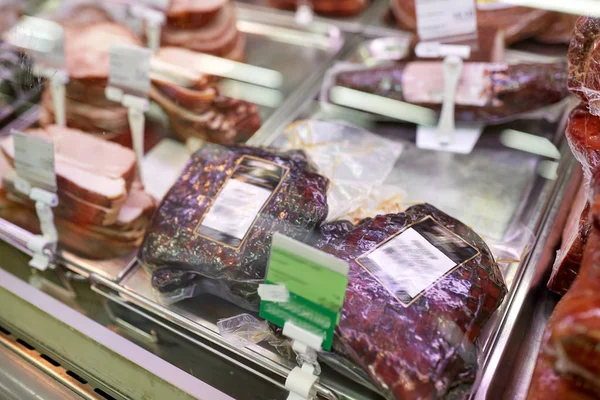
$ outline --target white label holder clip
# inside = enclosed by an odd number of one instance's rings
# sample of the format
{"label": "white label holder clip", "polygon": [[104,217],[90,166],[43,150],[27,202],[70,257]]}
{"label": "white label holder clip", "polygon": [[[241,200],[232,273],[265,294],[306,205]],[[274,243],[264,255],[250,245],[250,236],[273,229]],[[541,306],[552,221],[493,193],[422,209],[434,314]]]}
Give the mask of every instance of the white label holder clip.
{"label": "white label holder clip", "polygon": [[145,5],[137,4],[132,4],[130,7],[130,12],[134,17],[142,19],[144,22],[147,39],[147,46],[154,54],[160,47],[160,42],[162,25],[165,23],[166,18],[164,12]]}
{"label": "white label holder clip", "polygon": [[[316,373],[318,366],[316,363],[316,354],[323,341],[323,337],[303,329],[295,325],[291,322],[287,321],[284,325],[283,334],[293,339],[292,347],[295,352],[300,355],[303,362],[301,367],[295,367],[288,376],[285,382],[285,388],[290,392],[287,400],[310,400],[315,399],[317,395],[316,384],[320,378]],[[314,363],[307,361],[308,360],[314,360]]]}
{"label": "white label holder clip", "polygon": [[58,237],[58,233],[54,221],[54,216],[52,208],[58,206],[58,197],[55,193],[39,188],[34,187],[32,188],[28,181],[16,175],[15,184],[17,190],[27,195],[31,200],[35,201],[35,205],[36,211],[40,224],[42,235],[33,235],[27,243],[27,248],[34,253],[32,258],[29,263],[30,266],[42,271],[53,267],[53,260],[57,245]]}
{"label": "white label holder clip", "polygon": [[49,81],[51,92],[56,124],[62,127],[66,127],[66,90],[65,86],[69,81],[69,76],[65,70],[59,70],[36,63],[33,68],[33,71],[36,76],[44,77]]}

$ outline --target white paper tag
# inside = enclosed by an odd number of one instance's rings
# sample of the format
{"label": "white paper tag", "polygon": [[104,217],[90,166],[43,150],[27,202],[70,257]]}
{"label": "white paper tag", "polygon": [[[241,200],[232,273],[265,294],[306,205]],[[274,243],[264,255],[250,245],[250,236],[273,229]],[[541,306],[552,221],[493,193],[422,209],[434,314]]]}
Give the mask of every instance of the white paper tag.
{"label": "white paper tag", "polygon": [[258,288],[258,293],[262,301],[281,302],[287,302],[289,299],[289,292],[284,284],[272,285],[274,284],[260,284]]}
{"label": "white paper tag", "polygon": [[364,256],[357,259],[358,263],[370,272],[404,305],[408,305],[415,300],[426,290],[458,265],[470,259],[478,253],[476,249],[455,234],[447,230],[431,218],[428,217],[406,229],[391,239],[378,246],[375,250]]}
{"label": "white paper tag", "polygon": [[470,154],[473,150],[477,142],[483,131],[484,126],[480,124],[474,125],[465,125],[457,124],[454,131],[451,135],[445,134],[451,139],[446,143],[439,139],[443,136],[437,127],[417,126],[417,131],[416,144],[418,148],[422,149],[451,152],[463,154]]}
{"label": "white paper tag", "polygon": [[149,49],[131,45],[112,45],[110,52],[110,63],[109,86],[123,90],[124,93],[145,98],[147,97],[150,89],[150,60],[152,53]]}
{"label": "white paper tag", "polygon": [[17,131],[12,132],[14,147],[14,158],[15,168],[18,176],[30,183],[32,187],[38,187],[49,191],[56,192],[57,187],[56,180],[54,153],[54,146],[52,142],[35,136],[25,134]]}
{"label": "white paper tag", "polygon": [[142,165],[142,169],[146,178],[144,183],[146,192],[159,200],[163,198],[171,187],[176,181],[188,162],[190,155],[185,145],[170,139],[162,139],[158,145],[154,146],[150,152],[145,156]]}
{"label": "white paper tag", "polygon": [[262,210],[277,189],[287,173],[288,169],[272,162],[249,156],[243,156],[231,176],[227,179],[197,228],[196,233],[225,245],[236,248],[240,246]]}
{"label": "white paper tag", "polygon": [[64,30],[62,26],[55,22],[33,17],[26,17],[21,19],[18,25],[12,28],[7,34],[7,41],[15,46],[28,50],[37,61],[46,67],[62,70],[66,69],[66,63],[64,45]]}
{"label": "white paper tag", "polygon": [[426,40],[472,34],[477,30],[475,0],[415,0],[418,34],[421,40]]}

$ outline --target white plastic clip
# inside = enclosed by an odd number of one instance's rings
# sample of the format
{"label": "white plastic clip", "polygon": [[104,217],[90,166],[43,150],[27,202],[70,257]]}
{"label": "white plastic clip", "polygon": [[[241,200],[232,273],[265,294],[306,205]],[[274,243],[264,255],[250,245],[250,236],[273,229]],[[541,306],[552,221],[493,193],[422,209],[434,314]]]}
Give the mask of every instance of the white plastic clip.
{"label": "white plastic clip", "polygon": [[455,105],[456,93],[463,66],[463,62],[461,58],[454,55],[446,57],[443,62],[444,80],[444,94],[441,115],[438,126],[438,130],[440,133],[440,142],[443,144],[450,144],[454,141],[455,121]]}
{"label": "white plastic clip", "polygon": [[303,25],[303,26],[311,24],[314,18],[314,14],[312,5],[311,0],[300,0],[295,15],[295,22],[299,25]]}
{"label": "white plastic clip", "polygon": [[51,263],[58,239],[58,233],[54,221],[54,216],[51,208],[58,205],[58,196],[54,193],[38,188],[33,187],[25,180],[18,176],[14,178],[17,190],[29,196],[31,200],[35,201],[36,210],[40,224],[42,235],[33,235],[27,244],[27,247],[34,252],[33,256],[29,264],[30,266],[43,271],[53,264]]}
{"label": "white plastic clip", "polygon": [[165,14],[161,11],[142,5],[134,4],[130,6],[131,15],[141,19],[145,22],[145,27],[148,44],[147,42],[148,48],[155,52],[159,49],[160,45],[161,30],[162,26],[165,22]]}
{"label": "white plastic clip", "polygon": [[108,86],[105,91],[105,94],[108,99],[117,102],[119,102],[128,109],[128,117],[132,138],[133,148],[136,155],[139,175],[143,183],[145,181],[142,172],[141,164],[144,154],[144,141],[145,119],[145,113],[149,108],[149,103],[148,99],[132,95],[126,94],[119,88]]}
{"label": "white plastic clip", "polygon": [[[293,339],[292,349],[304,360],[301,367],[295,367],[288,376],[285,383],[285,388],[290,392],[287,400],[310,400],[315,399],[317,394],[315,386],[319,379],[318,375],[315,373],[317,369],[314,363],[316,363],[316,349],[320,349],[323,339],[322,337],[299,327],[288,321],[284,325],[283,334]],[[314,360],[312,363],[305,360]]]}
{"label": "white plastic clip", "polygon": [[57,125],[65,127],[66,125],[66,90],[65,86],[69,81],[69,77],[66,71],[49,68],[39,64],[35,64],[33,71],[35,75],[45,78],[49,80],[53,104],[55,119]]}

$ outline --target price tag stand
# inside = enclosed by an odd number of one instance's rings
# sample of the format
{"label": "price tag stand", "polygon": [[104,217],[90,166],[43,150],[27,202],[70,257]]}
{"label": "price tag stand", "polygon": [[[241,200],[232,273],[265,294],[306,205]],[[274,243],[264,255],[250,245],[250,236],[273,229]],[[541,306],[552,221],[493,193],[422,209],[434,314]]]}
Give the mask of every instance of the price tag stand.
{"label": "price tag stand", "polygon": [[347,276],[349,268],[347,263],[321,251],[279,234],[274,234],[273,241],[265,283],[259,286],[258,293],[261,298],[260,316],[283,328],[283,334],[293,340],[293,348],[301,361],[301,366],[294,368],[287,377],[285,387],[290,393],[287,400],[307,400],[316,398],[316,390],[315,386],[319,379],[320,367],[317,362],[317,351],[331,349],[335,327],[339,321],[348,280]]}
{"label": "price tag stand", "polygon": [[69,77],[66,71],[45,67],[39,64],[35,64],[33,71],[36,76],[43,77],[49,81],[54,109],[55,123],[60,126],[66,127],[66,89],[65,85],[69,82]]}
{"label": "price tag stand", "polygon": [[444,89],[441,115],[436,128],[418,126],[417,131],[417,146],[421,148],[470,154],[484,129],[481,125],[463,126],[456,127],[455,114],[456,95],[463,68],[463,58],[470,57],[470,47],[462,45],[445,45],[438,43],[429,43],[423,42],[418,44],[415,50],[417,56],[424,58],[435,58],[444,57],[443,64]]}
{"label": "price tag stand", "polygon": [[52,142],[13,130],[12,135],[14,146],[16,176],[14,181],[16,189],[34,201],[37,215],[39,220],[42,234],[33,236],[27,241],[27,246],[34,254],[29,264],[30,266],[43,271],[50,267],[54,268],[53,261],[58,239],[58,235],[54,220],[52,208],[58,206],[58,197],[56,193],[56,179],[54,163],[54,146]]}
{"label": "price tag stand", "polygon": [[148,48],[155,52],[160,48],[160,42],[162,25],[164,25],[166,19],[164,12],[141,4],[134,4],[130,6],[130,11],[133,16],[144,21],[144,23],[147,39],[147,44]]}

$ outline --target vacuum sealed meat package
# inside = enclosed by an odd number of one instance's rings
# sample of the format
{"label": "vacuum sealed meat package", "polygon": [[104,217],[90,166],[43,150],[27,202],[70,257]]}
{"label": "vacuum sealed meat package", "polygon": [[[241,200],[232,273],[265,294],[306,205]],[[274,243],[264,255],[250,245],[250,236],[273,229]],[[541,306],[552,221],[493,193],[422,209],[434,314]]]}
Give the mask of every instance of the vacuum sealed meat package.
{"label": "vacuum sealed meat package", "polygon": [[346,222],[337,222],[323,225],[316,247],[350,263],[349,281],[345,301],[333,345],[334,352],[319,354],[322,358],[338,367],[357,364],[389,399],[424,399],[441,398],[458,385],[472,381],[477,370],[477,339],[484,325],[501,303],[507,291],[500,271],[488,247],[478,235],[467,226],[428,204],[411,206],[404,213],[383,215],[367,219],[354,226]]}
{"label": "vacuum sealed meat package", "polygon": [[257,285],[264,279],[273,233],[278,232],[298,240],[307,240],[313,231],[327,217],[326,195],[328,180],[315,172],[302,151],[281,151],[251,147],[207,145],[194,154],[178,180],[164,198],[154,217],[139,253],[139,258],[152,275],[152,285],[161,295],[161,301],[172,302],[192,296],[199,291],[213,293],[248,309],[258,309]]}
{"label": "vacuum sealed meat package", "polygon": [[[508,65],[500,63],[485,63],[469,62],[464,64],[456,92],[455,120],[459,121],[472,122],[497,123],[517,118],[526,114],[557,103],[566,98],[569,93],[566,86],[568,69],[565,62]],[[423,106],[437,111],[441,110],[444,90],[443,62],[416,61],[400,63],[389,66],[366,67],[362,66],[336,66],[328,74],[331,82],[323,86],[322,100],[327,100],[331,95],[331,86],[339,86]]]}
{"label": "vacuum sealed meat package", "polygon": [[600,115],[600,70],[598,60],[600,53],[597,49],[599,43],[600,33],[600,19],[589,17],[582,17],[577,20],[568,53],[569,65],[569,77],[568,86],[570,90],[584,101],[588,103],[589,111],[594,115]]}

